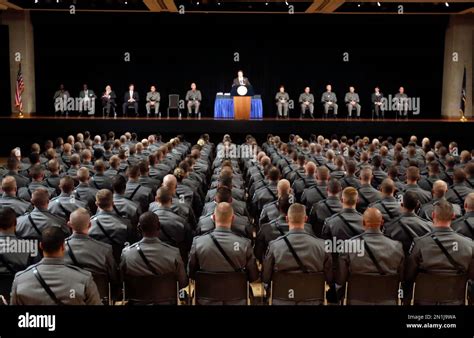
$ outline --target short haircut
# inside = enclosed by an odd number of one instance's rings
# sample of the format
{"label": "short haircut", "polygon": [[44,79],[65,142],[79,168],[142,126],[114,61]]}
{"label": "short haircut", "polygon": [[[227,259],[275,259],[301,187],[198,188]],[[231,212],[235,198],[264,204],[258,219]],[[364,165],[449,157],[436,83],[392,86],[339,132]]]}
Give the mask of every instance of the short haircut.
{"label": "short haircut", "polygon": [[357,202],[358,197],[358,193],[356,189],[353,187],[346,187],[343,191],[342,193],[343,199],[345,203],[351,206],[355,206]]}
{"label": "short haircut", "polygon": [[330,193],[335,195],[336,194],[340,193],[342,189],[340,182],[337,179],[331,178],[328,183],[327,188]]}
{"label": "short haircut", "polygon": [[120,195],[125,193],[126,189],[126,179],[121,175],[117,175],[112,178],[112,186],[114,193],[120,194]]}
{"label": "short haircut", "polygon": [[88,211],[84,208],[79,208],[75,210],[70,214],[69,222],[71,227],[74,231],[81,232],[85,231],[88,227],[90,223],[90,215]]}
{"label": "short haircut", "polygon": [[383,180],[380,187],[381,192],[385,194],[390,195],[394,193],[395,189],[395,185],[392,179],[388,178],[387,178]]}
{"label": "short haircut", "polygon": [[139,224],[141,229],[144,234],[150,234],[156,231],[159,231],[161,227],[159,217],[155,213],[148,211],[147,211],[140,216],[139,220]]}
{"label": "short haircut", "polygon": [[304,205],[298,203],[294,203],[289,207],[288,212],[288,219],[289,223],[294,224],[299,224],[297,225],[303,224],[305,223],[306,215],[306,209]]}
{"label": "short haircut", "polygon": [[171,202],[172,200],[172,196],[171,191],[168,187],[164,186],[163,186],[159,188],[156,195],[158,201],[162,204],[167,204]]}
{"label": "short haircut", "polygon": [[0,207],[0,228],[1,230],[5,230],[10,229],[16,225],[16,215],[15,211],[11,208],[7,207]]}
{"label": "short haircut", "polygon": [[433,211],[435,215],[435,219],[438,220],[447,222],[452,220],[454,213],[453,207],[452,204],[447,201],[442,199],[442,200],[435,204],[434,209]]}
{"label": "short haircut", "polygon": [[106,168],[105,164],[103,160],[97,160],[95,163],[94,168],[96,172],[100,172],[100,173],[104,172]]}
{"label": "short haircut", "polygon": [[30,176],[34,179],[41,179],[44,175],[44,171],[41,165],[37,164],[34,164],[29,170]]}
{"label": "short haircut", "polygon": [[277,181],[280,177],[280,170],[278,168],[274,167],[272,167],[269,172],[268,176],[271,181]]}
{"label": "short haircut", "polygon": [[74,179],[71,177],[69,176],[65,176],[60,179],[60,185],[61,191],[68,194],[72,192],[74,189]]}
{"label": "short haircut", "polygon": [[318,179],[322,181],[326,181],[328,180],[330,176],[329,169],[325,166],[320,166],[319,168],[318,166],[317,173],[318,173],[317,175]]}
{"label": "short haircut", "polygon": [[140,173],[140,169],[138,165],[130,165],[127,170],[127,174],[129,177],[134,179],[139,177]]}
{"label": "short haircut", "polygon": [[347,161],[345,166],[346,168],[347,174],[353,175],[356,171],[357,167],[356,162],[352,160],[348,161]]}
{"label": "short haircut", "polygon": [[454,170],[453,177],[453,181],[456,183],[463,183],[466,179],[466,174],[464,170],[460,168],[458,168]]}
{"label": "short haircut", "polygon": [[32,193],[31,202],[34,206],[38,208],[42,208],[46,207],[49,201],[49,195],[48,191],[44,188],[38,188]]}
{"label": "short haircut", "polygon": [[229,203],[225,202],[221,202],[223,203],[218,203],[214,211],[215,222],[216,224],[217,225],[229,223],[231,222],[233,214],[233,209],[232,207]]}
{"label": "short haircut", "polygon": [[96,201],[99,208],[104,209],[109,208],[113,206],[113,195],[111,191],[107,189],[102,189],[97,192],[96,197]]}
{"label": "short haircut", "polygon": [[222,186],[222,187],[217,188],[216,195],[216,201],[220,203],[221,202],[226,202],[231,203],[232,199],[232,194],[231,190],[227,187]]}
{"label": "short haircut", "polygon": [[77,172],[77,177],[80,182],[84,182],[88,181],[89,177],[90,177],[89,173],[89,169],[85,167],[81,167]]}
{"label": "short haircut", "polygon": [[17,184],[15,178],[12,176],[5,176],[2,181],[2,190],[6,193],[10,193],[14,192],[17,187]]}
{"label": "short haircut", "polygon": [[415,210],[416,208],[419,204],[419,198],[416,192],[412,191],[407,191],[403,196],[403,207],[408,210],[411,211]]}
{"label": "short haircut", "polygon": [[418,180],[420,176],[420,172],[419,168],[412,166],[411,166],[407,168],[406,173],[407,180],[416,181]]}
{"label": "short haircut", "polygon": [[47,226],[42,232],[41,242],[42,248],[45,253],[53,253],[58,251],[64,243],[65,235],[61,228],[56,226]]}
{"label": "short haircut", "polygon": [[362,169],[360,173],[360,179],[362,180],[369,181],[371,179],[372,175],[372,169],[367,167],[366,167]]}

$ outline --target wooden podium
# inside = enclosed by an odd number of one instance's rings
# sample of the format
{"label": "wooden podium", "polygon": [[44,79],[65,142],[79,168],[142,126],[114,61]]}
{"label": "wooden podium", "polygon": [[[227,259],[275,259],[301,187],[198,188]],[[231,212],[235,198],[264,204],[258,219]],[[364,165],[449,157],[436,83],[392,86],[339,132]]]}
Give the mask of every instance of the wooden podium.
{"label": "wooden podium", "polygon": [[234,119],[237,120],[249,120],[250,118],[251,106],[251,101],[252,97],[250,96],[235,96],[233,97],[234,105]]}

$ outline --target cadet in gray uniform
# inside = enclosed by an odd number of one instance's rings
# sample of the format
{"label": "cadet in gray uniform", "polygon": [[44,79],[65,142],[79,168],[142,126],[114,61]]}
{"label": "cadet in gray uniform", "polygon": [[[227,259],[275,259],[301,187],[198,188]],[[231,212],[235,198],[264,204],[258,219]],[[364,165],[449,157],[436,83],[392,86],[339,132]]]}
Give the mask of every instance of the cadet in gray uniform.
{"label": "cadet in gray uniform", "polygon": [[66,220],[49,212],[48,209],[49,198],[48,193],[44,188],[39,188],[33,192],[32,201],[34,208],[30,213],[27,213],[17,219],[17,224],[16,233],[19,238],[29,238],[40,239],[42,230],[47,226],[55,226],[61,229],[66,235],[70,235],[70,229],[67,227]]}
{"label": "cadet in gray uniform", "polygon": [[371,204],[370,207],[378,209],[382,214],[385,223],[386,223],[400,215],[400,205],[396,199],[394,198],[395,186],[394,182],[389,178],[386,178],[382,183],[380,187],[381,196],[380,200],[376,202]]}
{"label": "cadet in gray uniform", "polygon": [[[446,201],[446,193],[448,189],[447,183],[441,180],[437,180],[433,185],[432,193],[433,195],[433,199],[427,203],[423,204],[418,213],[423,219],[430,221],[432,220],[432,215],[434,208],[436,204],[443,200]],[[453,204],[453,211],[456,218],[460,217],[462,215],[460,206],[456,204]]]}
{"label": "cadet in gray uniform", "polygon": [[117,175],[112,179],[113,193],[113,198],[114,210],[118,216],[123,217],[129,220],[134,228],[136,228],[138,224],[139,214],[139,207],[137,203],[125,197],[126,183],[125,178],[121,175]]}
{"label": "cadet in gray uniform", "polygon": [[48,209],[49,212],[62,218],[67,221],[71,213],[75,210],[79,208],[88,208],[87,204],[83,201],[76,198],[72,193],[74,189],[74,180],[70,176],[66,176],[60,179],[60,185],[61,193],[58,197],[54,198],[49,202]]}
{"label": "cadet in gray uniform", "polygon": [[313,116],[314,110],[314,98],[313,94],[310,93],[310,87],[305,87],[304,91],[305,92],[301,94],[299,98],[299,102],[301,107],[301,111],[300,118],[303,118],[307,109],[310,113],[310,117],[314,119],[314,114]]}
{"label": "cadet in gray uniform", "polygon": [[409,166],[406,171],[406,177],[407,183],[404,190],[404,194],[408,191],[414,191],[417,195],[419,200],[422,205],[431,201],[432,199],[432,195],[430,192],[426,191],[419,187],[417,183],[420,178],[420,171],[418,167]]}
{"label": "cadet in gray uniform", "polygon": [[[8,250],[8,246],[2,246],[2,250],[0,252],[0,275],[2,276],[2,280],[0,284],[0,305],[8,305],[10,298],[11,286],[13,278],[16,273],[25,269],[39,258],[39,253],[37,247],[32,248],[28,251],[12,250]],[[15,212],[10,207],[0,207],[0,241],[3,245],[9,242],[13,244],[18,239],[15,234],[16,220]],[[10,283],[9,284],[7,278],[11,278]]]}
{"label": "cadet in gray uniform", "polygon": [[126,185],[125,197],[135,202],[139,205],[141,212],[147,211],[150,203],[153,201],[152,189],[141,185],[139,182],[140,170],[137,165],[133,165],[128,167],[127,172],[128,177],[128,181]]}
{"label": "cadet in gray uniform", "polygon": [[327,118],[329,110],[333,108],[334,114],[334,116],[337,117],[337,109],[338,111],[337,99],[336,95],[332,91],[332,86],[328,84],[326,87],[326,92],[323,93],[321,99],[322,104],[323,102],[324,110],[324,117]]}
{"label": "cadet in gray uniform", "polygon": [[454,170],[453,179],[453,184],[449,189],[446,194],[446,199],[450,202],[457,205],[462,206],[467,195],[470,193],[474,192],[474,190],[468,186],[466,179],[466,174],[463,169],[458,168]]}
{"label": "cadet in gray uniform", "polygon": [[15,178],[12,176],[5,176],[2,181],[2,189],[3,193],[0,199],[0,207],[8,207],[14,210],[16,215],[20,216],[24,214],[28,211],[31,211],[33,207],[29,202],[21,199],[16,196],[17,190],[17,184]]}
{"label": "cadet in gray uniform", "polygon": [[328,182],[327,189],[327,198],[319,201],[312,206],[310,211],[309,222],[311,223],[314,234],[318,237],[321,237],[322,230],[324,223],[326,219],[342,210],[342,205],[339,196],[342,190],[341,185],[336,179],[332,179]]}
{"label": "cadet in gray uniform", "polygon": [[46,189],[50,198],[55,197],[56,193],[54,188],[49,188],[44,181],[44,170],[40,164],[34,164],[29,170],[30,175],[33,181],[26,187],[20,188],[18,191],[18,197],[22,198],[22,199],[27,201],[31,201],[32,194],[35,190],[39,188]]}
{"label": "cadet in gray uniform", "polygon": [[146,98],[146,104],[147,116],[151,115],[150,114],[151,108],[154,107],[154,112],[155,116],[157,116],[159,112],[160,100],[160,93],[156,91],[156,88],[153,84],[150,89],[150,92],[147,93]]}
{"label": "cadet in gray uniform", "polygon": [[[471,239],[455,232],[450,226],[454,214],[452,206],[448,201],[440,201],[435,207],[433,214],[433,231],[421,237],[415,239],[408,260],[406,270],[406,280],[410,283],[416,282],[417,275],[421,272],[433,275],[458,275],[465,276],[466,281],[474,278],[474,247]],[[460,305],[464,304],[464,299],[458,300],[447,300],[442,302],[443,305]],[[436,305],[431,302],[426,301],[414,303],[416,305]],[[447,284],[442,286],[446,288],[452,288],[456,286]]]}
{"label": "cadet in gray uniform", "polygon": [[326,219],[325,223],[322,230],[322,238],[325,239],[333,240],[333,238],[345,240],[353,237],[363,232],[362,223],[362,216],[355,208],[357,202],[358,196],[357,190],[352,187],[346,187],[342,193],[342,209],[341,211]]}
{"label": "cadet in gray uniform", "polygon": [[188,285],[188,279],[180,253],[178,249],[164,242],[159,239],[160,225],[159,217],[155,214],[151,212],[146,212],[140,216],[140,227],[143,235],[143,239],[136,243],[125,248],[122,253],[120,266],[122,274],[125,280],[130,276],[139,277],[137,276],[169,275],[173,275],[178,283],[180,290]]}
{"label": "cadet in gray uniform", "polygon": [[40,262],[29,267],[25,270],[17,273],[13,282],[11,302],[12,305],[102,305],[96,285],[93,280],[91,273],[75,266],[65,264],[64,259],[65,246],[64,242],[65,238],[64,234],[59,228],[52,226],[48,226],[43,230],[40,246],[43,251],[44,257]]}
{"label": "cadet in gray uniform", "polygon": [[88,204],[87,206],[93,215],[97,209],[96,203],[95,205],[96,198],[95,198],[98,191],[97,189],[89,185],[90,176],[89,169],[85,168],[86,167],[81,167],[77,172],[77,179],[80,181],[74,192],[75,197]]}
{"label": "cadet in gray uniform", "polygon": [[314,204],[318,202],[327,198],[327,183],[330,178],[330,174],[328,168],[324,166],[317,167],[317,184],[305,189],[304,190],[301,196],[301,203],[306,205],[307,210],[310,210]]}
{"label": "cadet in gray uniform", "polygon": [[192,116],[192,108],[194,108],[195,114],[195,116],[197,116],[199,112],[200,103],[202,100],[202,96],[200,90],[196,90],[196,84],[192,82],[191,86],[191,90],[188,90],[186,94],[185,99],[187,102],[188,116]]}
{"label": "cadet in gray uniform", "polygon": [[[190,278],[194,279],[198,271],[215,272],[228,272],[245,271],[249,282],[256,281],[259,277],[256,261],[250,240],[232,233],[230,228],[232,223],[233,213],[232,207],[228,203],[224,202],[218,205],[215,210],[214,218],[216,225],[216,229],[212,232],[208,234],[194,238],[189,256],[188,270]],[[198,304],[206,304],[225,305],[230,303],[222,302],[212,303],[208,301],[197,299]],[[242,299],[229,304],[242,305],[246,304],[246,299]],[[221,250],[227,254],[229,260],[227,260],[221,252]]]}
{"label": "cadet in gray uniform", "polygon": [[[399,281],[403,281],[404,255],[402,244],[387,237],[380,231],[383,221],[382,214],[377,208],[369,208],[364,212],[363,219],[364,232],[349,240],[355,244],[347,247],[355,248],[360,247],[361,252],[350,252],[344,253],[339,256],[338,272],[336,278],[337,284],[344,285],[347,281],[351,282],[351,274],[368,275],[398,275]],[[371,303],[348,299],[348,304],[353,305],[397,305],[397,300]],[[368,287],[366,293],[372,292]]]}
{"label": "cadet in gray uniform", "polygon": [[287,92],[285,92],[285,90],[284,86],[280,86],[279,91],[276,95],[275,98],[278,111],[278,117],[283,117],[287,118],[288,116],[289,100],[289,96]]}
{"label": "cadet in gray uniform", "polygon": [[131,224],[128,220],[117,215],[113,208],[113,195],[109,190],[103,189],[98,191],[96,198],[96,203],[98,207],[98,211],[91,219],[91,227],[89,230],[89,235],[95,239],[106,243],[112,245],[115,259],[119,261],[121,253],[126,242],[136,240],[136,234]]}
{"label": "cadet in gray uniform", "polygon": [[345,98],[345,102],[347,106],[348,110],[348,118],[352,117],[352,111],[355,107],[356,111],[356,114],[357,118],[360,118],[361,106],[359,103],[360,101],[358,93],[355,93],[354,90],[355,90],[353,86],[349,87],[349,92],[346,93]]}
{"label": "cadet in gray uniform", "polygon": [[[313,236],[305,231],[306,215],[305,206],[301,204],[296,203],[289,207],[287,219],[289,229],[288,233],[270,242],[263,263],[263,268],[262,281],[266,284],[271,284],[273,272],[288,272],[311,273],[324,272],[326,281],[331,282],[333,277],[332,272],[332,260],[331,253],[325,250],[325,244],[324,240]],[[271,304],[278,305],[294,305],[298,304],[313,305],[321,305],[320,301],[306,301],[298,302],[274,299]]]}
{"label": "cadet in gray uniform", "polygon": [[68,264],[74,265],[91,272],[93,276],[105,276],[110,283],[117,283],[119,279],[118,274],[117,266],[113,256],[113,250],[111,245],[94,239],[88,235],[91,225],[89,212],[85,208],[80,208],[71,213],[68,225],[73,229],[73,234],[65,240],[65,245],[66,253],[63,260]]}
{"label": "cadet in gray uniform", "polygon": [[371,182],[373,178],[372,169],[366,167],[361,170],[360,175],[361,186],[358,188],[359,200],[357,206],[357,210],[362,213],[370,204],[379,201],[381,198],[381,193],[372,187]]}
{"label": "cadet in gray uniform", "polygon": [[450,226],[457,232],[469,238],[474,239],[474,193],[470,193],[466,198],[464,203],[465,215],[455,220]]}

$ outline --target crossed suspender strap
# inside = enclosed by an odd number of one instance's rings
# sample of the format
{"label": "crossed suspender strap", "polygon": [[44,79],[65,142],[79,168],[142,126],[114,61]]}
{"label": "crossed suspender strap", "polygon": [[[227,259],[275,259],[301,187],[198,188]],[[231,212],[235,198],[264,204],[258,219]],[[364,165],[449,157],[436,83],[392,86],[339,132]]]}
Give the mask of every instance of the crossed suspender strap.
{"label": "crossed suspender strap", "polygon": [[32,214],[28,215],[28,219],[31,224],[37,233],[41,236],[42,236],[42,233],[41,232],[34,221],[33,220],[31,216],[31,215]]}
{"label": "crossed suspender strap", "polygon": [[370,205],[370,201],[364,196],[360,190],[360,188],[358,189],[357,190],[359,194],[359,196],[361,196],[364,201],[367,205]]}
{"label": "crossed suspender strap", "polygon": [[71,259],[72,260],[74,265],[80,267],[78,268],[83,268],[83,265],[79,263],[72,249],[72,248],[69,243],[69,240],[67,240],[65,241],[68,248],[68,254]]}
{"label": "crossed suspender strap", "polygon": [[157,276],[161,276],[160,275],[157,271],[151,264],[147,257],[146,257],[139,244],[137,244],[137,250],[140,256],[144,262],[147,266],[151,273],[152,271],[152,273]]}
{"label": "crossed suspender strap", "polygon": [[215,237],[213,233],[210,233],[210,236],[213,241],[215,245],[218,249],[219,251],[229,264],[234,270],[236,272],[242,272],[243,269],[239,267],[237,267],[233,261],[230,258],[220,244]]}
{"label": "crossed suspender strap", "polygon": [[45,281],[39,272],[36,267],[33,269],[33,273],[36,278],[52,300],[54,301],[56,305],[64,305],[64,303],[56,297],[56,296],[49,286]]}
{"label": "crossed suspender strap", "polygon": [[57,202],[60,209],[64,212],[67,219],[69,219],[69,217],[71,213],[69,210],[67,210],[59,201]]}
{"label": "crossed suspender strap", "polygon": [[314,187],[320,196],[324,199],[326,199],[326,197],[323,193],[319,188],[317,185],[312,186]]}
{"label": "crossed suspender strap", "polygon": [[265,186],[266,188],[271,194],[275,199],[279,199],[278,198],[274,192],[267,186]]}
{"label": "crossed suspender strap", "polygon": [[399,221],[398,221],[404,231],[410,236],[411,236],[412,240],[415,238],[419,237],[418,234],[416,234],[414,230],[406,224],[402,222],[402,218],[400,218]]}
{"label": "crossed suspender strap", "polygon": [[388,208],[383,202],[384,201],[380,201],[380,204],[383,208],[390,218],[391,219],[395,218],[394,217],[393,215]]}
{"label": "crossed suspender strap", "polygon": [[472,236],[474,237],[474,230],[470,223],[469,224],[468,219],[465,219],[464,222],[469,230]]}
{"label": "crossed suspender strap", "polygon": [[457,190],[456,190],[453,186],[451,190],[455,193],[459,200],[459,201],[463,202],[464,200]]}
{"label": "crossed suspender strap", "polygon": [[465,274],[466,272],[465,268],[457,262],[442,244],[433,232],[430,236],[441,250],[448,260],[452,266],[456,268],[458,274]]}
{"label": "crossed suspender strap", "polygon": [[[288,237],[286,234],[283,238],[291,253],[297,263],[299,267],[302,271],[304,273],[309,273],[308,269],[304,265],[294,249],[287,237]],[[280,228],[279,230],[281,231]]]}
{"label": "crossed suspender strap", "polygon": [[331,214],[335,214],[334,210],[331,208],[326,199],[325,200],[324,198],[323,203],[330,212]]}

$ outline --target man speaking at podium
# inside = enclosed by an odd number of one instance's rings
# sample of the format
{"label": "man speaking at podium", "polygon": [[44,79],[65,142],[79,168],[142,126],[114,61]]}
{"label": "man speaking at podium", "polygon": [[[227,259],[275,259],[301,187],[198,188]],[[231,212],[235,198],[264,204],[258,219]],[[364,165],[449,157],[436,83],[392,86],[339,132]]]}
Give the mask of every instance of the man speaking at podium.
{"label": "man speaking at podium", "polygon": [[243,75],[243,71],[241,70],[239,70],[237,74],[239,76],[233,80],[233,82],[232,87],[239,86],[251,86],[250,82],[249,82],[248,78],[244,77]]}

